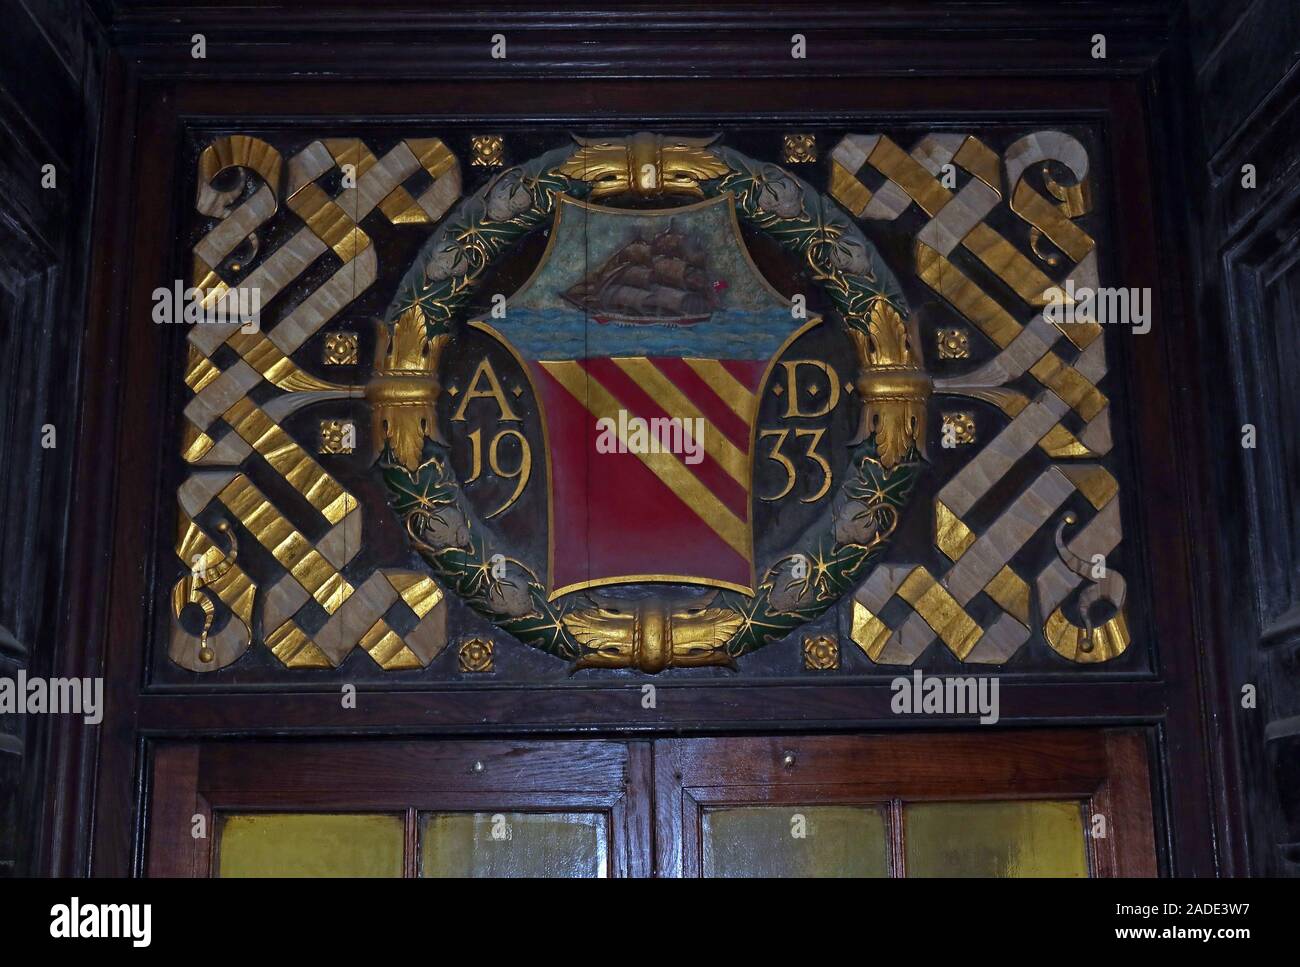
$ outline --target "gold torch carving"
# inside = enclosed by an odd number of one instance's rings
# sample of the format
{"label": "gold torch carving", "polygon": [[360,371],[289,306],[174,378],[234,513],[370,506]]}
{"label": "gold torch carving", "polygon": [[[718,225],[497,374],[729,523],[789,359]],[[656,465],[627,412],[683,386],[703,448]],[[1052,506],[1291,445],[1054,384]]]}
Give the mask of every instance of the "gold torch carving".
{"label": "gold torch carving", "polygon": [[428,337],[422,312],[418,306],[412,306],[402,313],[391,328],[382,321],[378,323],[375,376],[366,386],[366,398],[372,407],[372,424],[376,449],[381,452],[385,444],[389,445],[396,459],[409,470],[414,471],[419,467],[425,437],[444,444],[438,428],[435,405],[441,389],[438,379],[439,359],[449,338],[446,334]]}
{"label": "gold torch carving", "polygon": [[926,411],[933,384],[924,370],[919,351],[919,342],[896,310],[885,299],[877,299],[871,310],[867,333],[856,327],[849,328],[860,365],[855,387],[864,405],[858,432],[852,443],[856,446],[875,432],[879,459],[887,470],[896,465],[913,445],[924,454],[926,435]]}

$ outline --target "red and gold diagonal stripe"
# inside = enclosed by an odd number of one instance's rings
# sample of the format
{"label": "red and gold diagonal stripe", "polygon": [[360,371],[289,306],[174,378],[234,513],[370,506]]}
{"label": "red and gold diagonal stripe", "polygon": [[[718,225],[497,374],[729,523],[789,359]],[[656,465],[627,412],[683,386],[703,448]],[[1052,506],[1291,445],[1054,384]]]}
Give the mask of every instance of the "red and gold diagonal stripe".
{"label": "red and gold diagonal stripe", "polygon": [[[680,418],[693,420],[698,414],[689,401],[666,380],[658,377],[658,372],[646,359],[634,360],[589,359],[581,361],[592,383],[597,384],[617,401],[618,405],[612,417],[618,419],[618,409],[626,410],[628,418],[639,417],[646,420]],[[739,450],[732,441],[725,439],[717,429],[706,422],[702,436],[703,456],[698,464],[685,464],[685,454],[668,454],[682,467],[701,482],[742,521],[748,520],[748,454]],[[625,364],[633,367],[630,373]]]}
{"label": "red and gold diagonal stripe", "polygon": [[757,386],[762,370],[751,363],[731,363],[714,359],[687,358],[680,361],[691,368],[699,379],[705,383],[716,397],[747,423],[752,423],[755,414]]}
{"label": "red and gold diagonal stripe", "polygon": [[595,415],[587,407],[589,385],[585,370],[560,374],[579,377],[567,389],[546,367],[533,363],[534,384],[545,403],[551,519],[549,589],[552,599],[572,590],[629,580],[669,580],[698,581],[744,590],[752,588],[753,568],[749,558],[735,549],[699,517],[700,508],[677,496],[637,453],[602,452],[596,448],[601,435]]}
{"label": "red and gold diagonal stripe", "polygon": [[[687,464],[683,454],[664,452],[635,455],[681,503],[747,563],[752,553],[749,517],[750,467],[750,424],[754,407],[751,393],[747,405],[742,395],[749,392],[728,370],[707,366],[708,361],[634,357],[541,363],[540,367],[596,420],[608,418],[618,425],[620,411],[642,419],[673,418],[704,421],[703,458],[698,464]],[[705,378],[694,363],[711,375]]]}

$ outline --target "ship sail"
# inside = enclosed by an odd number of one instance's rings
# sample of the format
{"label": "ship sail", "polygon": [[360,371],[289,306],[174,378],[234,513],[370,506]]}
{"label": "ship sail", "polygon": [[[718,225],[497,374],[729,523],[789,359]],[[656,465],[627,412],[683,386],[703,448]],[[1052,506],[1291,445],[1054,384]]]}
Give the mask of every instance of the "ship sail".
{"label": "ship sail", "polygon": [[719,303],[717,290],[720,286],[709,279],[707,252],[677,231],[671,220],[667,228],[650,240],[636,238],[621,248],[600,268],[562,294],[566,301],[603,323],[631,324],[692,325],[708,320]]}

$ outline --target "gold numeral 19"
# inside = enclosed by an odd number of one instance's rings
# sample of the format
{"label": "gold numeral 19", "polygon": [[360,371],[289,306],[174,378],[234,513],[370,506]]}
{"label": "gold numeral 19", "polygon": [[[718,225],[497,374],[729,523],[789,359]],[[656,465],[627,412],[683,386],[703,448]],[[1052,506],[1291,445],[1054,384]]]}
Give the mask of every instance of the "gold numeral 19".
{"label": "gold numeral 19", "polygon": [[[507,428],[497,432],[488,446],[487,463],[492,474],[499,478],[516,481],[514,491],[502,506],[485,517],[490,519],[504,512],[518,500],[526,487],[531,476],[532,464],[531,446],[525,436],[517,429]],[[482,474],[483,466],[482,429],[476,429],[468,435],[471,445],[471,472],[464,483],[474,482]],[[511,437],[519,442],[520,454],[518,465],[513,469],[508,471],[502,467],[500,449],[502,441]]]}

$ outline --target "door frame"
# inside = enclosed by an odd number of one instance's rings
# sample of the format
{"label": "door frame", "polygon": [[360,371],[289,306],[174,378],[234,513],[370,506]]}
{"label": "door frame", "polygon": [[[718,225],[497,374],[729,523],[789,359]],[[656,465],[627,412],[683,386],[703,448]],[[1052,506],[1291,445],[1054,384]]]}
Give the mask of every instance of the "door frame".
{"label": "door frame", "polygon": [[[594,17],[541,12],[512,19],[510,61],[486,60],[482,10],[435,11],[375,28],[372,11],[321,11],[297,0],[281,8],[207,14],[203,29],[222,57],[198,62],[189,55],[190,25],[144,9],[115,26],[107,70],[81,371],[82,395],[68,554],[54,675],[106,678],[105,721],[97,727],[69,717],[51,723],[41,839],[50,845],[42,873],[125,875],[144,871],[144,785],[152,742],[166,738],[310,735],[624,735],[892,727],[889,679],[847,682],[702,680],[681,687],[681,699],[644,708],[637,679],[513,688],[401,687],[377,695],[365,711],[342,711],[336,690],[296,676],[275,687],[167,689],[151,684],[147,664],[160,567],[153,538],[171,527],[172,502],[159,486],[161,442],[175,426],[158,369],[171,344],[147,318],[153,287],[175,276],[185,126],[233,119],[245,125],[333,123],[349,117],[434,125],[439,109],[512,124],[553,117],[555,101],[567,100],[566,116],[642,119],[656,124],[726,117],[784,123],[891,118],[1100,120],[1106,129],[1113,210],[1130,213],[1112,255],[1125,284],[1153,288],[1161,321],[1114,372],[1131,387],[1129,425],[1141,442],[1134,480],[1143,495],[1141,564],[1149,573],[1151,673],[1113,678],[1093,673],[1003,681],[1004,724],[1153,727],[1161,866],[1168,873],[1204,875],[1240,870],[1244,829],[1237,785],[1221,781],[1236,762],[1232,741],[1237,682],[1226,672],[1210,577],[1194,573],[1194,536],[1211,526],[1205,448],[1194,421],[1180,418],[1202,350],[1183,309],[1186,293],[1178,265],[1187,245],[1169,229],[1185,204],[1153,176],[1152,159],[1173,157],[1154,97],[1170,89],[1165,13],[1137,13],[1107,62],[1092,59],[1083,38],[1106,12],[1079,11],[1075,30],[1062,32],[1057,13],[1015,5],[991,20],[980,5],[940,21],[922,12],[897,11],[865,34],[857,10],[777,7],[655,19],[644,12]],[[790,21],[806,23],[816,57],[792,65],[787,44]],[[918,72],[917,30],[943,55]],[[283,44],[309,27],[324,44]],[[1024,60],[1027,36],[1038,56]]]}

